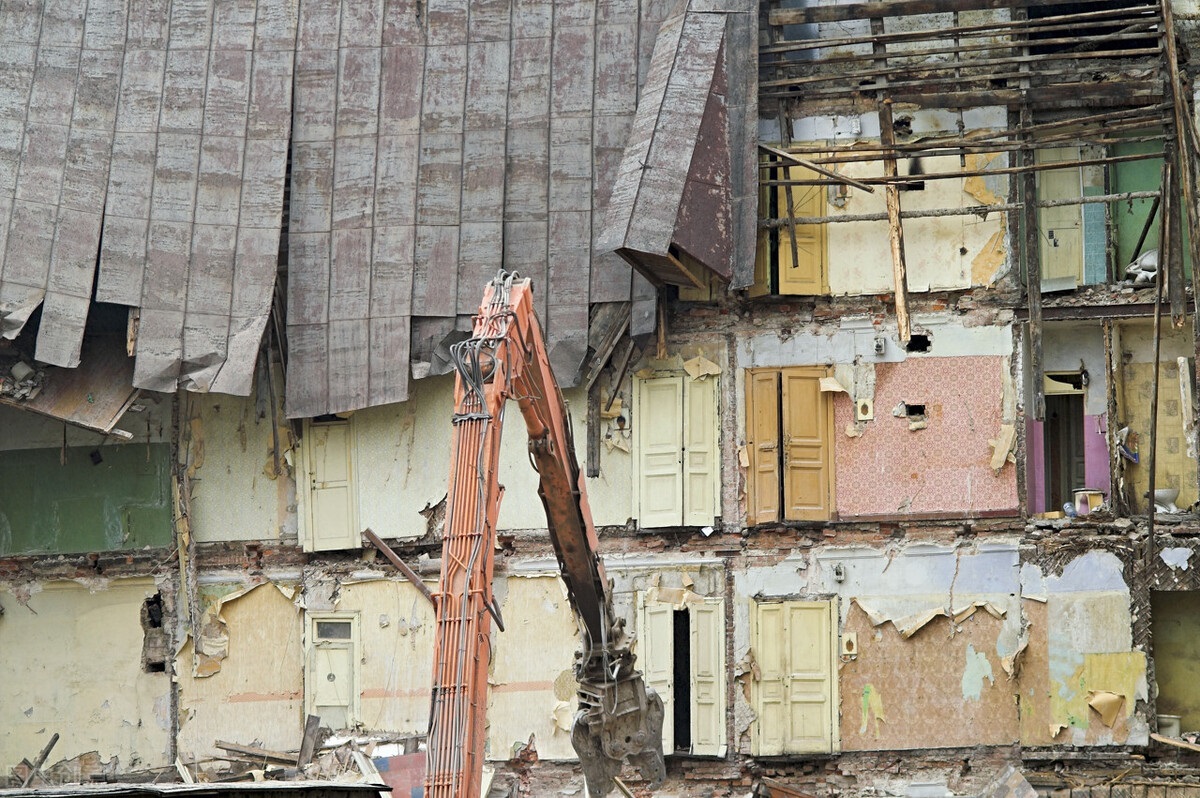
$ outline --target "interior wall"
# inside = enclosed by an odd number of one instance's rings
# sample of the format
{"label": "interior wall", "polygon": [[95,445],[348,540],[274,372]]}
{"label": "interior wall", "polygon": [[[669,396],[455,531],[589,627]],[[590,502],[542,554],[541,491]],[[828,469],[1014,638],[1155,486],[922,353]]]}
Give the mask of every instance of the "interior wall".
{"label": "interior wall", "polygon": [[3,662],[3,690],[0,694],[0,766],[6,770],[24,758],[33,759],[55,733],[61,735],[48,764],[95,751],[116,772],[167,766],[171,726],[170,675],[165,672],[145,672],[142,667],[143,628],[140,621],[143,602],[159,590],[153,579],[109,580],[97,577],[85,584],[69,581],[0,585],[0,658]]}
{"label": "interior wall", "polygon": [[1186,731],[1200,728],[1200,681],[1197,677],[1197,664],[1200,660],[1200,593],[1192,591],[1152,591],[1151,596],[1151,630],[1156,688],[1155,711],[1160,714],[1179,715],[1181,729]]}
{"label": "interior wall", "polygon": [[[996,438],[1002,425],[1004,382],[1009,379],[1007,358],[994,356],[911,358],[901,364],[878,364],[875,369],[874,420],[861,424],[861,435],[849,437],[845,430],[854,428],[854,403],[844,394],[834,393],[835,424],[836,504],[840,518],[866,515],[951,512],[1017,511],[1016,468],[1006,462],[997,474],[991,468],[992,449],[988,442]],[[925,405],[926,428],[911,431],[909,418],[892,414],[901,403]]]}
{"label": "interior wall", "polygon": [[178,750],[184,759],[223,755],[213,744],[218,739],[236,742],[256,740],[269,750],[297,750],[304,727],[302,618],[290,595],[292,588],[265,583],[220,606],[229,648],[220,668],[204,678],[195,676],[193,668],[194,644],[189,638],[181,648],[174,663],[179,693],[179,715]]}
{"label": "interior wall", "polygon": [[[1190,329],[1174,330],[1169,323],[1163,323],[1158,372],[1158,403],[1156,487],[1179,489],[1176,505],[1185,510],[1197,500],[1196,479],[1197,461],[1187,455],[1187,439],[1184,432],[1177,357],[1194,358]],[[1134,507],[1145,513],[1146,501],[1143,497],[1148,489],[1150,454],[1150,408],[1154,376],[1153,355],[1154,340],[1152,324],[1148,322],[1131,322],[1122,325],[1122,351],[1121,356],[1123,388],[1119,406],[1123,417],[1119,422],[1138,435],[1139,464],[1124,461],[1124,475],[1129,484]]]}

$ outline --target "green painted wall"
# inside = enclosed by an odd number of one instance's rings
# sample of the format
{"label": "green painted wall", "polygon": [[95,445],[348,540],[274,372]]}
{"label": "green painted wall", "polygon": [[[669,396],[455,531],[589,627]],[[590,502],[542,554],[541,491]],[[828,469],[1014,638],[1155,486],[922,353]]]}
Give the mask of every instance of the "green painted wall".
{"label": "green painted wall", "polygon": [[1158,691],[1155,713],[1181,715],[1181,727],[1184,731],[1200,729],[1200,592],[1169,591],[1151,593],[1152,652]]}
{"label": "green painted wall", "polygon": [[[96,447],[73,447],[66,449],[66,464],[61,464],[62,449],[32,449],[0,451],[0,555],[43,553],[72,553],[168,546],[172,539],[170,496],[170,445],[159,443]],[[94,465],[89,453],[99,450],[103,462]]]}
{"label": "green painted wall", "polygon": [[[1153,202],[1150,198],[1115,203],[1111,206],[1117,234],[1117,261],[1115,265],[1115,276],[1117,280],[1124,279],[1124,269],[1133,259],[1134,249]],[[1121,162],[1114,165],[1114,193],[1158,190],[1161,186],[1162,158],[1153,158],[1144,160]],[[1161,144],[1157,142],[1135,142],[1116,145],[1113,149],[1113,154],[1119,156],[1161,151]],[[1156,216],[1142,250],[1155,249],[1158,245],[1160,220]],[[1187,276],[1191,275],[1191,260],[1189,252],[1187,222],[1185,217],[1183,223],[1184,269]]]}

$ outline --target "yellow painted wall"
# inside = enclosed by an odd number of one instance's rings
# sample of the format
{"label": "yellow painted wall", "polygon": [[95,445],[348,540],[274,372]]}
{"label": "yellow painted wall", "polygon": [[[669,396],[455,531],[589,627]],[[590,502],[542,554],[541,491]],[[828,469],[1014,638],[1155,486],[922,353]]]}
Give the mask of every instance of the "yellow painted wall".
{"label": "yellow painted wall", "polygon": [[175,663],[179,688],[179,753],[186,759],[221,754],[212,744],[218,739],[236,742],[259,740],[266,749],[295,750],[299,745],[303,729],[303,656],[301,613],[287,596],[272,584],[264,584],[223,605],[220,613],[226,624],[228,651],[217,672],[207,678],[194,678],[192,663],[193,646],[189,640],[181,649]]}
{"label": "yellow painted wall", "polygon": [[[359,523],[385,538],[419,538],[426,533],[426,518],[419,513],[428,505],[435,505],[446,495],[449,473],[453,378],[447,375],[413,382],[409,401],[358,411],[353,416]],[[272,437],[269,419],[257,420],[253,398],[210,395],[190,396],[189,429],[202,446],[202,460],[195,472],[192,506],[194,532],[198,541],[288,539],[298,535],[296,484],[290,474],[270,478]],[[536,474],[528,463],[525,428],[515,402],[507,407],[499,479],[507,488],[499,520],[499,529],[534,529],[546,526],[544,512],[536,493]],[[632,462],[630,454],[615,448],[601,453],[601,476],[587,481],[592,511],[597,525],[622,525],[630,518],[632,503]],[[582,464],[586,456],[586,395],[580,389],[566,392],[575,426],[577,456]],[[286,447],[289,440],[286,428],[280,428],[281,445]],[[299,451],[290,460],[300,467]]]}
{"label": "yellow painted wall", "polygon": [[[361,523],[386,538],[424,536],[427,522],[419,511],[446,496],[449,473],[453,380],[449,375],[412,382],[409,402],[367,409],[354,414]],[[515,402],[507,406],[498,480],[507,487],[498,522],[499,529],[533,529],[546,527],[544,511],[536,493],[536,474],[528,462],[526,429]],[[587,480],[590,504],[597,525],[624,524],[631,514],[632,464],[630,455],[617,449],[601,452],[602,477]],[[582,465],[586,454],[586,395],[580,390],[565,393],[574,419],[577,455]]]}
{"label": "yellow painted wall", "polygon": [[[400,733],[423,733],[427,730],[433,653],[434,617],[432,606],[410,583],[397,580],[379,580],[342,584],[334,612],[357,612],[359,619],[360,660],[358,678],[361,719],[367,729]],[[429,582],[428,587],[436,590],[436,582]]]}
{"label": "yellow painted wall", "polygon": [[[994,213],[983,219],[973,215],[912,219],[903,221],[908,283],[911,291],[948,290],[991,284],[1006,272],[1007,248],[1003,213]],[[827,235],[830,292],[835,295],[860,295],[893,291],[893,272],[890,243],[885,221],[828,224]],[[967,178],[955,180],[926,180],[924,190],[900,192],[900,203],[903,210],[937,209],[1002,203],[1008,187],[1003,174],[992,178]],[[826,206],[828,216],[886,212],[883,186],[877,186],[873,194],[851,187],[844,207]],[[879,177],[884,173],[880,162],[840,164],[839,171],[850,177]],[[1003,156],[968,155],[967,172],[1005,166]],[[924,172],[950,171],[961,169],[956,157],[921,159]],[[906,173],[907,163],[902,161],[901,172]]]}
{"label": "yellow painted wall", "polygon": [[[276,476],[272,452],[273,440],[270,417],[258,419],[254,398],[209,394],[189,394],[184,405],[188,433],[193,439],[191,456],[202,458],[192,481],[192,525],[197,541],[246,540],[273,540],[296,535],[295,482],[287,472]],[[281,449],[289,444],[289,429],[284,424],[279,431]]]}
{"label": "yellow painted wall", "polygon": [[[577,630],[561,581],[555,576],[538,577],[510,577],[504,581],[504,595],[501,603],[506,632],[494,634],[495,646],[490,678],[488,747],[490,760],[509,759],[514,744],[527,742],[531,734],[535,735],[537,752],[541,759],[576,759],[568,731],[576,708],[573,663],[578,644]],[[560,701],[568,706],[558,708],[565,729],[555,725],[554,712]]]}
{"label": "yellow painted wall", "polygon": [[118,772],[166,765],[170,723],[169,674],[142,672],[141,657],[143,634],[140,617],[143,601],[158,591],[152,579],[131,579],[107,582],[98,580],[93,589],[70,581],[47,582],[21,606],[10,587],[0,588],[0,603],[5,611],[0,620],[0,763],[5,772],[23,758],[33,759],[54,733],[61,734],[47,764],[96,750],[105,762],[116,756]]}
{"label": "yellow painted wall", "polygon": [[[1197,500],[1196,481],[1196,461],[1186,456],[1187,447],[1182,425],[1184,409],[1180,402],[1179,373],[1176,356],[1193,357],[1190,341],[1190,328],[1178,331],[1172,330],[1169,323],[1164,321],[1159,364],[1156,487],[1180,489],[1176,504],[1183,511]],[[1125,476],[1131,483],[1135,506],[1144,513],[1146,506],[1143,496],[1148,489],[1150,450],[1150,408],[1153,380],[1153,333],[1151,324],[1129,324],[1122,327],[1121,344],[1123,348],[1120,402],[1121,424],[1127,424],[1139,437],[1140,464],[1125,464]]]}

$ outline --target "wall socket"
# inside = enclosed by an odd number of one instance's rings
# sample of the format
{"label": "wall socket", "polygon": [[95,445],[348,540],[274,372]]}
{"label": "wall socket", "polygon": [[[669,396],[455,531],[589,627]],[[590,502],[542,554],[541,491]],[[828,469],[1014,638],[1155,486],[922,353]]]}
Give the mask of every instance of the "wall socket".
{"label": "wall socket", "polygon": [[840,639],[840,653],[842,657],[855,657],[858,655],[857,632],[844,632]]}
{"label": "wall socket", "polygon": [[874,419],[873,401],[869,399],[859,399],[856,404],[856,412],[855,421],[869,421]]}

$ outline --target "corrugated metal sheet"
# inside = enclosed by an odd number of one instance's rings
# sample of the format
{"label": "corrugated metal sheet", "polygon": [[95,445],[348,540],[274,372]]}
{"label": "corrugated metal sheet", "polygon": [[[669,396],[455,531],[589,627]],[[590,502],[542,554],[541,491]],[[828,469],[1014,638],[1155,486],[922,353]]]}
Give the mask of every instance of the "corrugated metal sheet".
{"label": "corrugated metal sheet", "polygon": [[[753,233],[744,215],[755,184],[745,165],[753,136],[746,118],[751,110],[744,99],[753,77],[740,48],[746,45],[746,29],[752,10],[741,3],[697,0],[681,3],[659,29],[647,77],[613,191],[598,248],[617,251],[655,284],[702,285],[705,268],[735,283],[734,263],[752,252],[740,239]],[[725,58],[727,40],[740,46],[734,58]]]}
{"label": "corrugated metal sheet", "polygon": [[[274,286],[290,135],[292,168],[288,248],[289,416],[308,416],[404,400],[410,377],[444,369],[438,352],[468,325],[485,282],[500,265],[533,277],[556,371],[564,385],[575,384],[587,349],[589,305],[633,300],[632,333],[654,328],[654,289],[613,252],[593,244],[628,149],[635,114],[667,89],[652,56],[663,19],[680,20],[691,68],[710,77],[724,29],[744,32],[742,45],[751,47],[755,8],[729,9],[670,11],[676,0],[475,0],[227,0],[179,0],[167,5],[140,0],[93,0],[86,4],[26,0],[0,6],[0,334],[13,339],[41,305],[36,357],[44,363],[77,367],[91,298],[141,309],[132,384],[140,388],[248,393]],[[704,108],[722,99],[729,119],[705,135],[722,154],[723,127],[753,129],[753,117],[699,78],[678,87],[680,106],[670,119],[688,128],[692,151]],[[676,216],[687,175],[673,175],[648,222]],[[712,188],[692,174],[691,197]],[[728,179],[737,225],[738,180]],[[639,85],[652,85],[639,105]]]}
{"label": "corrugated metal sheet", "polygon": [[[427,4],[303,0],[297,54],[292,201],[289,336],[292,347],[286,412],[296,418],[406,399],[410,351],[416,377],[445,370],[444,344],[469,326],[486,282],[500,265],[534,279],[538,313],[546,324],[552,362],[561,383],[575,385],[586,353],[590,304],[640,299],[639,330],[653,326],[653,291],[617,256],[592,245],[625,148],[655,36],[673,0],[619,3],[614,0],[481,0],[433,0]],[[319,286],[338,284],[337,272],[373,252],[373,266],[358,265],[357,297],[370,308],[371,329],[360,305],[342,302]],[[352,130],[340,121],[357,95],[372,96],[382,96],[378,130]],[[370,174],[360,163],[376,165],[373,195],[350,192],[345,203],[338,199],[340,175]],[[396,289],[388,299],[377,299],[381,264]],[[347,63],[369,62],[347,94]],[[351,10],[370,23],[346,26]],[[338,248],[339,235],[352,244],[346,255]]]}

